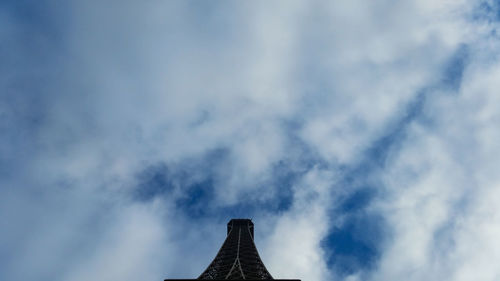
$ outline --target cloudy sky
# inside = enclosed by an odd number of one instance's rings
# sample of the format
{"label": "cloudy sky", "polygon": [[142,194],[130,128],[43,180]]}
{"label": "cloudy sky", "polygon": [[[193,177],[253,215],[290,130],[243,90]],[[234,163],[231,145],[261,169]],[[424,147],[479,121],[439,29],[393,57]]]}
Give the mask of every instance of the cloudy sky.
{"label": "cloudy sky", "polygon": [[500,281],[500,62],[500,2],[496,0],[453,0],[245,1],[40,1],[19,0],[0,3],[0,279],[7,281],[27,280],[76,281],[142,280],[159,281],[168,278],[196,278],[212,260],[225,237],[225,225],[231,217],[254,219],[257,246],[268,269],[275,278],[299,278],[305,281],[417,280]]}

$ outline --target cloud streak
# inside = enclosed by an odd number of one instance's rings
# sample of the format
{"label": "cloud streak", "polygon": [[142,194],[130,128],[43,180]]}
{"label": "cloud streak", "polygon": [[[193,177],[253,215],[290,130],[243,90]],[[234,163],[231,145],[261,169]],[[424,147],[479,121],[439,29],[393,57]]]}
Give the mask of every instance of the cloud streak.
{"label": "cloud streak", "polygon": [[252,217],[256,224],[256,244],[270,272],[277,278],[300,278],[304,280],[497,280],[500,274],[494,263],[498,258],[499,210],[496,206],[500,181],[496,172],[500,150],[498,79],[498,4],[494,1],[359,1],[344,2],[290,1],[239,3],[200,3],[188,1],[153,1],[139,5],[131,1],[45,3],[37,5],[17,1],[0,6],[0,38],[5,56],[0,67],[0,214],[0,278],[4,280],[36,279],[47,280],[128,280],[196,277],[206,267],[224,239],[224,225],[230,217]]}

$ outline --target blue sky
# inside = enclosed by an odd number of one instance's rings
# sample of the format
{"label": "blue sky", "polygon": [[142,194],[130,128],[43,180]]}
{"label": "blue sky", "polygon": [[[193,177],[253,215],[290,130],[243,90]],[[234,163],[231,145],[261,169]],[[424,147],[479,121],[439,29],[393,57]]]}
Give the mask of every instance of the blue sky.
{"label": "blue sky", "polygon": [[0,6],[0,280],[156,280],[197,277],[214,257],[225,236],[225,223],[234,216],[254,219],[256,243],[265,264],[275,278],[299,278],[305,281],[338,280],[499,280],[500,192],[500,69],[499,2],[478,0],[438,1],[253,1],[249,2],[149,1],[4,1]]}

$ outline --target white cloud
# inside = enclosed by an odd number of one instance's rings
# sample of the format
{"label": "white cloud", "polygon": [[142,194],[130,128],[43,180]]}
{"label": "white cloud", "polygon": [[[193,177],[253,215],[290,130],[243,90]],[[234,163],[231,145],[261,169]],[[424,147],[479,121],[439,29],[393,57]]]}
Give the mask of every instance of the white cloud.
{"label": "white cloud", "polygon": [[500,211],[492,202],[497,196],[499,179],[493,167],[497,167],[500,151],[497,144],[500,140],[497,126],[498,114],[496,109],[500,104],[495,93],[498,70],[498,62],[485,64],[475,61],[477,49],[484,49],[482,42],[471,45],[472,60],[465,73],[459,93],[435,92],[429,98],[426,112],[432,120],[435,126],[429,127],[413,124],[409,129],[407,139],[399,152],[386,171],[385,180],[390,196],[384,200],[383,209],[395,230],[393,241],[385,252],[381,262],[380,271],[375,274],[375,280],[397,280],[403,278],[407,280],[442,279],[457,280],[496,280],[499,275],[496,264],[500,245],[491,238],[498,230],[499,223],[498,218]]}
{"label": "white cloud", "polygon": [[[130,199],[130,191],[136,188],[138,174],[147,167],[163,162],[170,167],[205,157],[208,152],[222,148],[229,154],[215,169],[215,206],[228,206],[247,199],[248,194],[265,193],[265,199],[274,196],[279,185],[268,184],[274,179],[273,167],[283,161],[296,168],[310,165],[301,162],[317,157],[326,164],[314,166],[294,183],[292,209],[282,212],[256,211],[258,246],[272,274],[278,278],[302,278],[306,280],[326,280],[339,274],[329,269],[320,243],[330,228],[338,198],[352,191],[336,182],[345,170],[371,160],[365,153],[407,115],[408,106],[424,91],[421,120],[411,120],[403,130],[403,141],[391,149],[381,174],[369,175],[381,180],[384,197],[371,202],[369,211],[379,211],[393,234],[384,246],[379,263],[367,272],[355,273],[345,279],[399,280],[404,279],[494,280],[500,278],[493,262],[498,259],[499,246],[494,239],[500,224],[494,198],[498,198],[499,121],[498,38],[493,33],[499,24],[489,21],[471,21],[470,13],[478,4],[467,1],[338,1],[327,3],[298,1],[207,4],[155,1],[139,5],[131,0],[114,3],[77,2],[53,11],[57,30],[55,38],[11,19],[0,31],[3,40],[15,31],[19,38],[8,42],[17,61],[15,74],[2,68],[1,88],[5,89],[0,106],[2,140],[0,144],[2,172],[0,210],[9,217],[0,219],[0,227],[10,231],[0,234],[1,249],[7,249],[6,268],[0,275],[7,279],[156,279],[166,277],[194,277],[212,259],[225,231],[214,227],[223,225],[225,218],[204,218],[194,222],[174,206],[175,196],[184,196],[182,188],[160,199],[139,203]],[[459,93],[438,87],[448,62],[463,44],[470,54]],[[32,60],[20,43],[21,33],[32,34],[46,60]],[[198,251],[184,253],[182,248],[200,244]],[[192,267],[175,258],[182,253],[188,257]],[[192,169],[189,173],[209,173]]]}
{"label": "white cloud", "polygon": [[328,230],[328,217],[327,212],[329,206],[328,193],[334,178],[331,174],[314,168],[304,176],[303,180],[294,187],[294,204],[289,212],[276,219],[273,226],[274,232],[260,245],[264,246],[262,250],[266,257],[264,261],[275,278],[299,278],[303,280],[328,280],[329,275],[320,242]]}

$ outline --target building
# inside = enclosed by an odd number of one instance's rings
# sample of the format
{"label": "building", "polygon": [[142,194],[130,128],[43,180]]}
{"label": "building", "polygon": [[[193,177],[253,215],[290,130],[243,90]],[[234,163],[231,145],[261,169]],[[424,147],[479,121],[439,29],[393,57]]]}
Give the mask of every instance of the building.
{"label": "building", "polygon": [[[286,281],[283,279],[274,279],[268,271],[260,258],[254,242],[254,223],[249,219],[231,219],[227,225],[227,236],[223,244],[214,259],[197,279],[165,279],[170,281],[185,280],[183,281],[194,280],[277,280]],[[293,281],[288,279],[287,281]]]}

